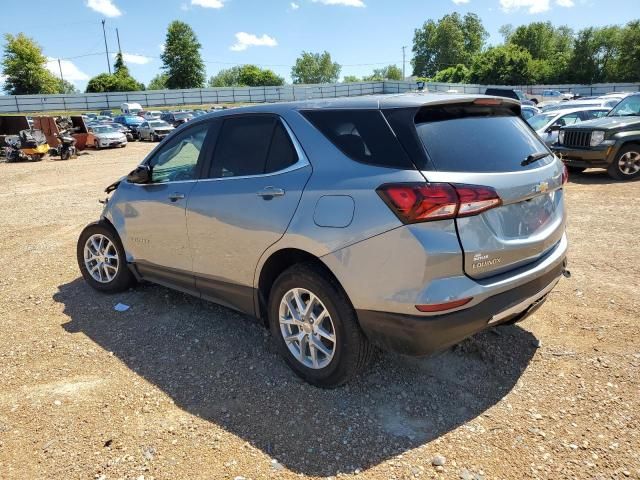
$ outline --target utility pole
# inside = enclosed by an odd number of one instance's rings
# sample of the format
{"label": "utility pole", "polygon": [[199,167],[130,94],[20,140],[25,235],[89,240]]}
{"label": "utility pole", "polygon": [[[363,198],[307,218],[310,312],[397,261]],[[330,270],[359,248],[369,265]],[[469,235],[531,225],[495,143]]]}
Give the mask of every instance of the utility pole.
{"label": "utility pole", "polygon": [[405,49],[407,48],[406,46],[402,46],[403,59],[402,64],[403,82],[406,78],[405,71]]}
{"label": "utility pole", "polygon": [[118,28],[116,28],[117,41],[118,45],[118,50],[120,54],[121,56],[122,54],[121,47],[120,43],[119,34]]}
{"label": "utility pole", "polygon": [[[61,83],[63,90],[64,88],[64,81],[60,58],[58,58],[58,62],[60,74]],[[64,93],[63,91],[62,93]]]}
{"label": "utility pole", "polygon": [[102,20],[103,34],[105,44],[105,48],[106,56],[108,67],[109,74],[111,74],[111,67],[107,42],[106,36],[105,25],[106,20],[104,19]]}

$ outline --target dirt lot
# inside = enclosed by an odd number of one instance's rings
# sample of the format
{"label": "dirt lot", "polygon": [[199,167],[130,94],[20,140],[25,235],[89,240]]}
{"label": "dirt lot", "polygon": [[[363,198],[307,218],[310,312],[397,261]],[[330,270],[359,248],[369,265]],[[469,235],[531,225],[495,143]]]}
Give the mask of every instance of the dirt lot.
{"label": "dirt lot", "polygon": [[[122,150],[94,152],[71,161],[0,165],[0,479],[112,479],[279,478],[349,476],[385,479],[640,478],[640,267],[640,183],[615,184],[597,170],[573,178],[567,188],[572,279],[562,281],[540,311],[520,325],[488,331],[435,358],[418,360],[385,354],[359,380],[342,389],[324,392],[300,382],[277,356],[265,331],[254,321],[229,310],[157,286],[145,285],[117,297],[97,294],[80,280],[75,258],[75,241],[83,225],[99,217],[102,188],[134,167],[151,145],[135,143]],[[112,309],[119,301],[132,306],[122,314]]]}

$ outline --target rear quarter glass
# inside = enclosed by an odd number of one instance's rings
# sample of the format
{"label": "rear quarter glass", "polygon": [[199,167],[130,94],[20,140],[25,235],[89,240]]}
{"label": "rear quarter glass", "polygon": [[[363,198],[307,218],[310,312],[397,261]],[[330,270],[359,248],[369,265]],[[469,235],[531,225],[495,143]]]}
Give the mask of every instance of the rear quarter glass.
{"label": "rear quarter glass", "polygon": [[538,168],[553,161],[552,155],[523,166],[522,161],[532,154],[549,151],[545,145],[515,111],[508,108],[461,106],[448,106],[426,107],[419,110],[415,117],[415,129],[431,163],[436,170],[458,172],[499,172],[520,171]]}
{"label": "rear quarter glass", "polygon": [[380,110],[348,109],[338,109],[334,110],[322,109],[320,110],[306,110],[301,112],[313,125],[317,129],[345,155],[355,161],[381,167],[415,170],[415,166],[394,134]]}

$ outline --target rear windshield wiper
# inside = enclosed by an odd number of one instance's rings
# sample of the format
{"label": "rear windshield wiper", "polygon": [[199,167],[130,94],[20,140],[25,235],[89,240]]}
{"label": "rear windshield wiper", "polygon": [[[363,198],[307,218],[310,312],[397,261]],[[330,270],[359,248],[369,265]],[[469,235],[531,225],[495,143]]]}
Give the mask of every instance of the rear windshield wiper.
{"label": "rear windshield wiper", "polygon": [[521,162],[521,166],[526,166],[550,155],[552,154],[549,152],[539,152],[530,155],[525,159]]}

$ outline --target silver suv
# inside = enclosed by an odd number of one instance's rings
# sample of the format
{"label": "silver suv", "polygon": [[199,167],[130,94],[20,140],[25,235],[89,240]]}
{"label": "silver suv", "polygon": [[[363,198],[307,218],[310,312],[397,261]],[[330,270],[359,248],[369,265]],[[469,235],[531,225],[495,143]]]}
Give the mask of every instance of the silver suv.
{"label": "silver suv", "polygon": [[217,112],[187,122],[158,145],[134,171],[107,189],[111,194],[99,221],[86,227],[79,237],[77,256],[82,275],[95,290],[117,293],[142,279],[174,288],[263,319],[289,366],[307,382],[327,388],[345,383],[366,365],[376,346],[419,357],[446,348],[489,326],[520,321],[539,307],[565,270],[567,246],[563,187],[567,170],[520,118],[520,105],[511,99],[482,96],[412,94],[262,105]]}

